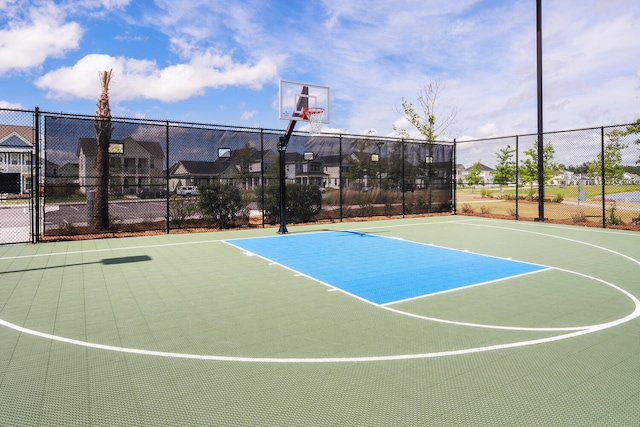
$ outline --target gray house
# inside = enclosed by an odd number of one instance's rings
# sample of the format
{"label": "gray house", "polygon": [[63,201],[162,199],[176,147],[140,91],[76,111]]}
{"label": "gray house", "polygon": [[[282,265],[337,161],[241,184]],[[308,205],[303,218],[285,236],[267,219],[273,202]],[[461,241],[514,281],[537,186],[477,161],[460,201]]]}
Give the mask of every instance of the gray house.
{"label": "gray house", "polygon": [[[146,186],[163,186],[164,178],[163,168],[165,155],[161,146],[158,142],[144,141],[138,141],[130,137],[122,140],[112,140],[113,143],[121,144],[124,152],[110,154],[110,177],[109,184],[113,192],[120,194],[135,194],[142,188]],[[97,142],[95,138],[81,138],[78,147],[78,181],[82,192],[96,185]]]}

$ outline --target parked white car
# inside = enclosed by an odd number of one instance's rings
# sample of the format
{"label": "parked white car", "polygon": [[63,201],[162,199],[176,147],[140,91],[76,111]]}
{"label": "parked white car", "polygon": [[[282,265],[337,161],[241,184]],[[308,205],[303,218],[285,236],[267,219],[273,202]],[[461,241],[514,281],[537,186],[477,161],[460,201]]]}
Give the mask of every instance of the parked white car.
{"label": "parked white car", "polygon": [[176,190],[176,194],[178,195],[185,196],[195,196],[200,195],[200,193],[197,186],[178,186]]}

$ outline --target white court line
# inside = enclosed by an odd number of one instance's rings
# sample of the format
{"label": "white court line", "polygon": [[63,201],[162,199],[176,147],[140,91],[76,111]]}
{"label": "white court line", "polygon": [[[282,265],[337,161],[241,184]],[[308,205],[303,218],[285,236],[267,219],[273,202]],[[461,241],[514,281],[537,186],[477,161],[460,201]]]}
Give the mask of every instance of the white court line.
{"label": "white court line", "polygon": [[449,356],[462,355],[527,346],[558,341],[592,333],[625,323],[640,316],[640,304],[636,304],[636,309],[629,315],[615,321],[562,335],[538,339],[505,344],[439,352],[411,354],[380,356],[346,357],[311,358],[281,358],[259,357],[242,357],[211,355],[166,352],[129,348],[93,343],[57,336],[28,329],[5,321],[0,318],[0,325],[27,334],[64,343],[102,350],[114,351],[123,353],[172,358],[237,362],[266,363],[346,363],[391,361],[432,358]]}
{"label": "white court line", "polygon": [[[418,315],[412,313],[399,310],[389,307],[386,305],[382,307],[391,311],[411,317],[437,322],[461,326],[484,328],[503,330],[528,331],[536,331],[540,332],[545,331],[574,331],[595,329],[599,330],[610,322],[602,324],[585,326],[552,328],[541,328],[521,327],[505,326],[482,324],[454,321]],[[613,288],[627,296],[634,303],[635,307],[634,313],[640,311],[640,300],[629,292],[613,284],[595,277],[577,272],[559,268],[552,268],[556,270],[578,275],[604,284]],[[537,272],[527,273],[531,274],[549,270],[542,270]],[[431,294],[424,297],[429,297],[436,294]],[[403,301],[389,303],[392,304],[398,303]],[[640,316],[640,312],[635,316]],[[483,284],[481,284],[471,286],[478,286]]]}
{"label": "white court line", "polygon": [[520,232],[544,236],[557,239],[564,240],[583,245],[588,246],[605,251],[624,258],[636,264],[640,265],[640,261],[637,260],[627,255],[595,244],[589,243],[574,239],[540,232],[515,228],[491,225],[468,223],[468,222],[461,225],[466,225],[479,227],[494,228]]}
{"label": "white court line", "polygon": [[80,254],[93,253],[129,250],[156,248],[201,244],[216,243],[223,242],[222,238],[213,240],[184,242],[148,245],[125,247],[106,248],[60,252],[36,254],[25,255],[4,257],[0,257],[0,261],[30,258],[61,256],[65,256],[71,254]]}
{"label": "white court line", "polygon": [[[386,361],[420,359],[470,354],[489,351],[521,347],[558,341],[584,335],[617,326],[640,317],[640,301],[629,292],[617,286],[594,277],[567,270],[557,269],[567,272],[581,275],[601,282],[613,287],[628,296],[635,303],[635,308],[632,313],[620,319],[610,322],[592,326],[566,334],[545,338],[505,344],[439,352],[381,356],[346,357],[324,358],[296,358],[242,357],[175,353],[120,347],[87,342],[58,336],[28,329],[0,319],[0,325],[27,334],[60,342],[96,349],[160,357],[237,362],[268,363],[344,363]],[[77,251],[74,253],[83,253],[119,250],[128,250],[149,247],[161,247],[218,242],[224,240],[213,240],[209,241],[175,243],[171,244],[151,245],[128,248],[110,248],[85,251]],[[573,239],[564,238],[537,232],[530,233],[567,240],[601,249],[623,257],[639,265],[640,262],[628,256],[606,248]],[[37,256],[51,256],[57,254],[36,254],[36,255],[0,258],[0,260],[32,257]],[[531,232],[530,231],[501,227],[495,227],[515,231]],[[458,223],[463,221],[447,221],[447,223]],[[395,311],[388,307],[382,307],[388,310]],[[69,253],[59,253],[56,255],[65,255]],[[418,227],[423,224],[411,224]]]}

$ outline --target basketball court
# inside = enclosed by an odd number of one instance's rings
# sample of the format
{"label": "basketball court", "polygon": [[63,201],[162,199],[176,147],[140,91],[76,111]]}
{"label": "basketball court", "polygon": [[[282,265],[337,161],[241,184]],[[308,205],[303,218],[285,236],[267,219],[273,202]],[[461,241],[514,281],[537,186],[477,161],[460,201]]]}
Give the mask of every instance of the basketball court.
{"label": "basketball court", "polygon": [[630,232],[455,216],[412,219],[291,226],[287,235],[277,235],[273,228],[0,247],[0,407],[3,423],[14,426],[55,425],[279,425],[636,425],[639,418],[640,314],[640,235]]}

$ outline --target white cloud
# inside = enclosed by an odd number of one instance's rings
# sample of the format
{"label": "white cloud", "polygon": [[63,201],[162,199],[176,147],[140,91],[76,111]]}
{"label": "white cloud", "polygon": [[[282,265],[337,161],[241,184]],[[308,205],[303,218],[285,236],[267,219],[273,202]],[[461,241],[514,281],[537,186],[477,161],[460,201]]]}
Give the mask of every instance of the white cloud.
{"label": "white cloud", "polygon": [[254,63],[237,63],[229,56],[206,51],[193,56],[189,62],[172,65],[160,69],[155,61],[135,59],[94,54],[86,56],[71,67],[64,67],[50,72],[37,79],[35,84],[40,88],[48,91],[48,96],[54,98],[73,98],[94,99],[100,94],[97,73],[101,70],[114,69],[114,78],[109,89],[114,102],[143,98],[169,102],[178,101],[203,94],[206,89],[224,87],[228,85],[245,86],[258,90],[264,83],[273,79],[277,74],[279,59],[264,58]]}
{"label": "white cloud", "polygon": [[241,120],[243,121],[252,120],[255,115],[257,111],[255,110],[251,111],[242,111],[241,116]]}
{"label": "white cloud", "polygon": [[54,3],[44,3],[27,10],[28,18],[11,21],[4,29],[0,30],[0,75],[15,70],[27,70],[41,65],[50,57],[61,57],[69,51],[78,48],[83,31],[79,24],[74,22],[66,23],[60,9]]}
{"label": "white cloud", "polygon": [[7,101],[1,100],[0,101],[0,108],[9,109],[22,109],[25,108],[21,105],[23,104],[16,103],[12,103]]}

